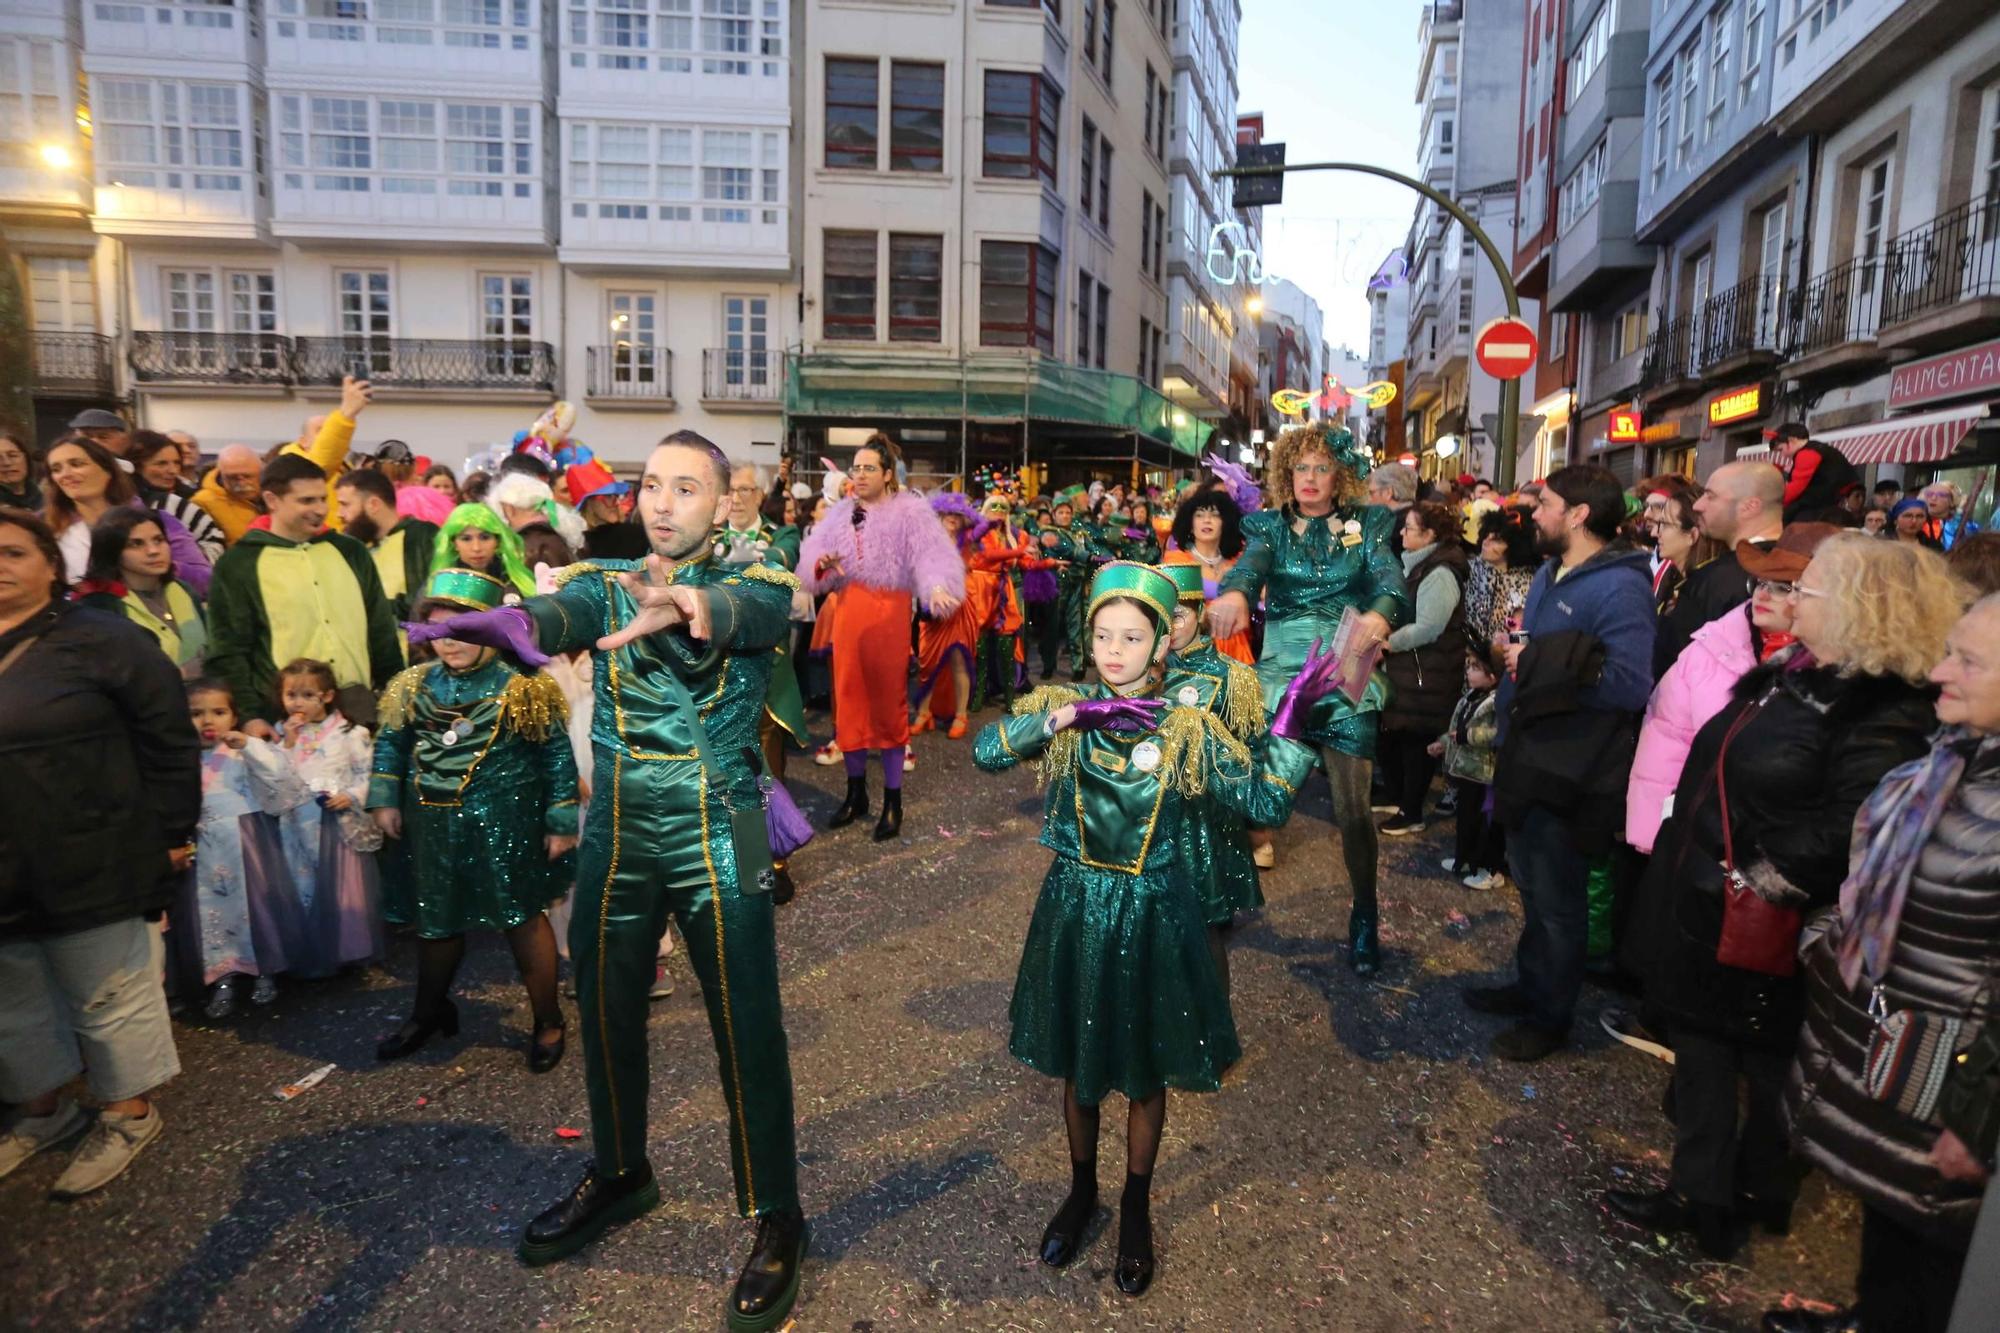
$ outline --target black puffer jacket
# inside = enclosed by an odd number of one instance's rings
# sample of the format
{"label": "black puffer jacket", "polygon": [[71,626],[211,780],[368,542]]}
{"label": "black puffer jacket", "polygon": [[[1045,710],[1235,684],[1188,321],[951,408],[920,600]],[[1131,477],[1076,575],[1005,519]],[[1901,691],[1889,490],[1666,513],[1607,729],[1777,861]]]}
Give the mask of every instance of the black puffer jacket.
{"label": "black puffer jacket", "polygon": [[1835,903],[1847,869],[1850,830],[1860,805],[1888,770],[1922,754],[1934,719],[1931,691],[1891,677],[1841,675],[1823,666],[1794,670],[1765,664],[1737,683],[1731,703],[1698,731],[1675,791],[1675,809],[1656,842],[1641,910],[1655,945],[1644,966],[1648,1002],[1671,1027],[1686,1027],[1743,1045],[1790,1051],[1804,1013],[1804,974],[1781,978],[1722,965],[1715,957],[1724,915],[1722,818],[1713,771],[1730,726],[1748,709],[1758,709],[1729,744],[1724,771],[1737,867],[1768,897],[1786,897],[1810,913]]}
{"label": "black puffer jacket", "polygon": [[1406,584],[1414,600],[1425,580],[1441,570],[1458,583],[1459,597],[1439,636],[1430,643],[1408,650],[1387,653],[1382,662],[1392,689],[1380,720],[1385,730],[1408,730],[1433,735],[1442,734],[1464,687],[1467,607],[1465,593],[1470,564],[1462,546],[1451,538],[1434,545],[1430,553],[1406,573]]}
{"label": "black puffer jacket", "polygon": [[0,659],[25,637],[40,636],[0,678],[0,935],[0,942],[65,934],[163,910],[173,898],[167,849],[189,842],[200,813],[200,753],[179,672],[150,635],[119,616],[60,603],[0,639]]}
{"label": "black puffer jacket", "polygon": [[[1946,1181],[1927,1162],[1939,1127],[1914,1121],[1867,1094],[1860,1081],[1873,1024],[1867,1013],[1867,981],[1850,992],[1840,978],[1835,958],[1837,927],[1816,941],[1807,954],[1807,1016],[1786,1099],[1795,1150],[1874,1207],[1941,1243],[1964,1250],[1982,1201],[1979,1187]],[[1911,1008],[1968,1018],[1975,1026],[2000,1020],[2000,818],[2000,738],[1989,738],[1974,752],[1961,782],[1920,856],[1907,894],[1885,983],[1885,1001],[1890,1011]]]}

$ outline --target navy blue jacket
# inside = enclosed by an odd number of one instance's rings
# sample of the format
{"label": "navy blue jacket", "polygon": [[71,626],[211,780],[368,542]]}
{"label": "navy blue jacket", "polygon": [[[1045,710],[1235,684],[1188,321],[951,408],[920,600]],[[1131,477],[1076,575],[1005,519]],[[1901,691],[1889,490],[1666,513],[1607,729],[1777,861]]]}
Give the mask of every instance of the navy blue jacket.
{"label": "navy blue jacket", "polygon": [[[1585,709],[1637,714],[1644,711],[1653,688],[1652,653],[1656,621],[1648,555],[1623,543],[1613,543],[1558,581],[1559,559],[1551,558],[1537,571],[1525,604],[1522,627],[1532,640],[1567,632],[1579,632],[1597,640],[1604,648],[1603,670],[1595,683],[1581,689],[1576,703]],[[1496,706],[1502,737],[1506,735],[1516,682],[1510,678],[1500,681]]]}

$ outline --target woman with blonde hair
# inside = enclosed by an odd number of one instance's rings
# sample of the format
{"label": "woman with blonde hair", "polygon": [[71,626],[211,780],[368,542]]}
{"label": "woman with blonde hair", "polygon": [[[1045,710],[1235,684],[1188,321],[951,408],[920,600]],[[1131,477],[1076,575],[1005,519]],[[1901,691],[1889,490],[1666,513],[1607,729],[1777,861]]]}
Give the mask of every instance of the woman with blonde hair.
{"label": "woman with blonde hair", "polygon": [[[1370,457],[1347,429],[1318,422],[1286,429],[1273,447],[1267,482],[1273,507],[1243,517],[1244,551],[1209,608],[1210,633],[1219,641],[1247,630],[1252,599],[1264,597],[1268,620],[1258,672],[1270,711],[1305,665],[1315,641],[1333,642],[1346,613],[1357,617],[1350,651],[1381,642],[1412,613],[1402,565],[1391,543],[1399,518],[1393,509],[1366,504]],[[1380,713],[1387,695],[1377,677],[1358,702],[1333,692],[1312,719],[1309,741],[1319,749],[1332,791],[1334,820],[1353,893],[1349,925],[1350,965],[1364,976],[1380,967],[1377,899],[1377,837],[1370,810],[1370,781]]]}
{"label": "woman with blonde hair", "polygon": [[[1797,1187],[1780,1110],[1783,1090],[1806,1011],[1806,987],[1796,962],[1804,917],[1834,905],[1840,894],[1856,814],[1884,774],[1924,753],[1933,720],[1931,674],[1963,606],[1963,592],[1939,556],[1921,548],[1844,532],[1821,541],[1801,573],[1774,590],[1792,602],[1795,645],[1742,675],[1726,705],[1696,734],[1655,846],[1648,889],[1662,905],[1645,974],[1647,1003],[1670,1027],[1675,1054],[1675,1141],[1669,1187],[1660,1191],[1611,1190],[1605,1201],[1624,1218],[1655,1231],[1691,1230],[1708,1256],[1728,1260],[1740,1244],[1740,1227],[1754,1221],[1775,1234],[1786,1232]],[[1738,557],[1755,569],[1763,554],[1743,542]]]}

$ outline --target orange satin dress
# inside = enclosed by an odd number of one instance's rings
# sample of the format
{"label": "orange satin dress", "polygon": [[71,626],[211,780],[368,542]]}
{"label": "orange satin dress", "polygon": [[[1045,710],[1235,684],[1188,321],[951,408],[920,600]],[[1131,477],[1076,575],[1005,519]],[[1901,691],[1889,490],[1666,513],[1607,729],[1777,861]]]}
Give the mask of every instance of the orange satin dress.
{"label": "orange satin dress", "polygon": [[[1247,628],[1237,634],[1224,638],[1213,639],[1217,650],[1223,654],[1247,665],[1255,666],[1255,658],[1252,651],[1250,635]],[[1233,569],[1236,559],[1226,559],[1216,566],[1204,570],[1204,595],[1211,602],[1217,594],[1219,582]],[[1193,553],[1176,549],[1166,552],[1161,564],[1172,565],[1201,563]]]}
{"label": "orange satin dress", "polygon": [[912,596],[909,592],[849,582],[839,590],[839,608],[831,632],[835,735],[841,750],[848,753],[904,747],[909,741],[908,671],[911,655]]}
{"label": "orange satin dress", "polygon": [[961,548],[961,558],[966,564],[966,598],[952,615],[941,620],[925,618],[919,621],[918,672],[917,699],[931,698],[932,717],[939,722],[949,722],[957,716],[956,692],[949,686],[930,694],[940,679],[949,675],[949,664],[956,655],[969,675],[972,670],[983,614],[990,614],[993,602],[990,590],[982,597],[978,589],[996,576],[975,570],[972,551]]}

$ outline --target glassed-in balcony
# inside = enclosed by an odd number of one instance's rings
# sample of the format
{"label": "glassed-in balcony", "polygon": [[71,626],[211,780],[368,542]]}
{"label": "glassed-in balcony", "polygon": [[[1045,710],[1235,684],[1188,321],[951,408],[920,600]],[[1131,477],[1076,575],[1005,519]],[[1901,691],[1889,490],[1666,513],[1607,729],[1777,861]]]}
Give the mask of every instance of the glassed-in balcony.
{"label": "glassed-in balcony", "polygon": [[349,70],[373,78],[402,71],[438,82],[504,87],[515,94],[542,86],[543,35],[539,23],[542,5],[521,0],[270,0],[269,66],[279,78],[291,70],[315,74]]}
{"label": "glassed-in balcony", "polygon": [[261,59],[261,32],[254,0],[148,0],[84,0],[82,7],[85,49],[92,56],[139,56],[164,68],[177,60],[220,61],[253,65]]}
{"label": "glassed-in balcony", "polygon": [[624,269],[636,265],[688,268],[721,272],[784,271],[790,268],[788,209],[761,204],[685,205],[625,202],[607,203],[571,200],[561,221],[562,258],[566,263],[608,263]]}

